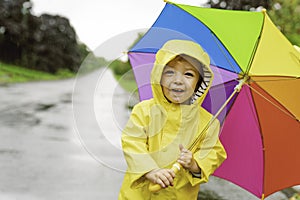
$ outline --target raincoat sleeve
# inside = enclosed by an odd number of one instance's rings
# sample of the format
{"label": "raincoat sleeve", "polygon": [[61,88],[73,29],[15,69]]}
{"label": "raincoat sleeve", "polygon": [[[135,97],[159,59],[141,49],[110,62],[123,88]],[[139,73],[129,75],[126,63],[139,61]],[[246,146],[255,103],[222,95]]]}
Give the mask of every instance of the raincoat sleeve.
{"label": "raincoat sleeve", "polygon": [[144,108],[147,107],[141,103],[135,106],[131,114],[130,118],[125,127],[122,134],[122,146],[124,154],[128,167],[127,173],[131,174],[130,175],[130,187],[134,188],[138,187],[142,187],[146,182],[146,177],[145,179],[144,174],[154,169],[160,168],[158,166],[149,153],[148,148],[148,138],[147,134],[148,118],[147,113]]}
{"label": "raincoat sleeve", "polygon": [[188,177],[193,186],[195,184],[208,182],[209,177],[222,163],[226,158],[227,156],[224,148],[219,139],[219,134],[220,124],[218,120],[214,120],[214,121],[208,130],[207,130],[205,138],[202,141],[194,154],[194,158],[196,161],[201,170],[201,177],[199,178],[194,178],[192,175]]}

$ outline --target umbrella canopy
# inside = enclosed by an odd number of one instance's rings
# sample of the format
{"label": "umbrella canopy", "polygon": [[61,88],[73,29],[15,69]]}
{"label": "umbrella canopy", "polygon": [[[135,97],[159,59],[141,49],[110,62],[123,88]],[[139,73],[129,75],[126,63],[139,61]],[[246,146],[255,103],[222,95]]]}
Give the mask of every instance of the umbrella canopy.
{"label": "umbrella canopy", "polygon": [[247,190],[258,197],[262,198],[287,187],[300,184],[300,159],[298,155],[300,136],[300,54],[276,27],[272,22],[264,10],[259,12],[223,10],[198,7],[167,2],[160,15],[153,25],[143,37],[129,52],[129,57],[139,89],[140,100],[148,99],[152,97],[150,82],[150,73],[155,59],[155,55],[159,48],[167,41],[171,39],[188,39],[199,43],[211,58],[211,67],[215,74],[213,85],[203,104],[205,108],[215,115],[233,92],[235,87],[243,80],[241,90],[230,99],[218,117],[222,125],[220,137],[229,157],[217,170],[214,175],[230,181]]}

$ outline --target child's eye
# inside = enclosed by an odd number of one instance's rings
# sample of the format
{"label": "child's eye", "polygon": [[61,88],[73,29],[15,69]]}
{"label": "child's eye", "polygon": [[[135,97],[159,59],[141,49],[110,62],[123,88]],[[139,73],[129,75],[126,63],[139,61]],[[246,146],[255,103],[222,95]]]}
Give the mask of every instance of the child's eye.
{"label": "child's eye", "polygon": [[186,72],[185,75],[189,77],[194,77],[194,74],[189,72]]}
{"label": "child's eye", "polygon": [[175,72],[171,70],[167,70],[163,73],[166,75],[173,75]]}

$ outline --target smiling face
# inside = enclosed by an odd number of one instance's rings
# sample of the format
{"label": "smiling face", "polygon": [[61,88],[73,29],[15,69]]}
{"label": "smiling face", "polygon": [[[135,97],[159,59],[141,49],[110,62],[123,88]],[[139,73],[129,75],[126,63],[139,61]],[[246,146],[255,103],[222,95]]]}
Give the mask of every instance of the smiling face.
{"label": "smiling face", "polygon": [[177,56],[166,65],[163,71],[161,82],[163,92],[168,101],[177,104],[189,104],[191,98],[194,93],[196,87],[200,77],[198,69],[189,62],[182,57],[181,56]]}

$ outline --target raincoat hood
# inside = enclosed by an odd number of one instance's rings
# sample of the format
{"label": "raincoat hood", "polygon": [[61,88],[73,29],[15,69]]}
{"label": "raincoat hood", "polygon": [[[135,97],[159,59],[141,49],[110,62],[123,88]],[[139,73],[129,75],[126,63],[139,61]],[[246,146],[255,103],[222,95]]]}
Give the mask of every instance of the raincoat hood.
{"label": "raincoat hood", "polygon": [[159,103],[163,105],[164,104],[169,104],[162,91],[161,83],[160,84],[163,71],[166,64],[179,55],[186,55],[191,57],[195,59],[200,62],[203,67],[199,72],[203,79],[202,83],[198,83],[199,88],[196,91],[191,100],[191,103],[201,104],[207,94],[208,90],[211,86],[213,78],[213,74],[209,66],[210,64],[210,59],[208,55],[202,48],[200,45],[192,41],[186,40],[170,40],[164,44],[161,49],[157,52],[156,56],[156,60],[153,67],[151,74],[151,82],[153,94],[153,98]]}

